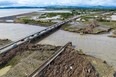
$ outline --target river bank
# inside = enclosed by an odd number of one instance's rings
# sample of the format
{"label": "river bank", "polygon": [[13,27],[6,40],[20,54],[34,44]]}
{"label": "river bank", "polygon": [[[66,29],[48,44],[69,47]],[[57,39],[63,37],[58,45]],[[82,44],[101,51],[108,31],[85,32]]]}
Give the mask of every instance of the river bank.
{"label": "river bank", "polygon": [[[29,76],[31,73],[34,72],[34,70],[36,70],[37,68],[40,67],[47,59],[50,58],[50,56],[52,56],[59,49],[60,46],[52,46],[53,45],[43,44],[42,46],[41,44],[37,44],[35,45],[33,44],[29,46],[29,48],[25,50],[23,50],[23,52],[20,52],[20,54],[17,54],[12,60],[8,62],[8,64],[7,64],[9,66],[9,65],[13,67],[10,68],[9,71],[5,73],[4,75],[2,75],[1,77],[25,77],[25,76]],[[114,69],[105,62],[101,60],[91,56],[92,56],[86,55],[82,51],[75,50],[72,46],[69,46],[66,48],[66,51],[64,51],[64,53],[61,56],[65,55],[65,58],[64,57],[63,58],[62,57],[60,57],[61,58],[61,60],[60,59],[57,62],[59,62],[62,61],[60,64],[61,64],[60,68],[64,68],[62,66],[65,62],[64,62],[65,60],[67,61],[67,64],[66,65],[68,65],[68,64],[74,64],[74,66],[72,66],[72,68],[79,67],[78,69],[76,69],[77,71],[80,72],[80,74],[78,74],[78,77],[81,77],[81,75],[83,75],[82,77],[85,77],[89,75],[90,77],[93,77],[94,76],[94,77],[103,77],[104,76],[104,77],[108,77],[109,76],[109,77],[113,77],[114,73],[116,73],[114,72]],[[55,76],[57,76],[58,74],[63,75],[63,73],[60,73],[61,71],[57,74]],[[50,68],[50,70],[58,70],[54,68]],[[64,70],[63,72],[68,71],[68,70]],[[80,66],[80,68],[79,65],[83,65],[83,67]],[[91,72],[88,72],[86,70],[91,71]],[[75,63],[77,64],[78,63],[78,65],[75,65]],[[74,53],[76,57],[74,57]],[[74,59],[70,61],[70,59]],[[65,73],[65,75],[69,75]],[[68,56],[71,56],[71,57],[68,57]],[[81,69],[83,68],[84,70]],[[77,61],[75,62],[75,60]],[[49,77],[49,75],[47,75]],[[51,75],[50,77],[52,77]],[[70,77],[72,77],[71,75]],[[71,52],[69,53],[69,52]],[[73,57],[71,58],[71,57]],[[76,71],[74,70],[76,72]],[[21,71],[19,72],[19,71]],[[71,71],[70,72],[71,73]],[[111,71],[109,72],[109,71]],[[46,74],[48,74],[46,73]],[[68,53],[68,54],[67,53]],[[67,55],[67,56],[66,56]],[[73,56],[72,55],[73,55]],[[65,59],[66,58],[66,59]],[[62,60],[63,60],[63,61]],[[0,70],[1,71],[1,70]],[[83,72],[82,72],[83,71]],[[1,72],[0,73],[1,73]],[[51,72],[52,73],[52,72]]]}
{"label": "river bank", "polygon": [[108,33],[113,29],[111,27],[103,26],[104,25],[99,25],[98,22],[94,21],[92,21],[88,24],[83,24],[85,23],[79,22],[73,21],[73,22],[63,25],[62,29],[63,27],[63,30],[76,33],[80,33],[82,35],[87,34],[91,34],[95,35],[100,34]]}
{"label": "river bank", "polygon": [[[115,63],[116,57],[113,55],[116,55],[115,51],[116,51],[115,47],[116,43],[116,42],[115,38],[110,38],[106,36],[111,35],[109,34],[93,35],[83,35],[85,36],[76,33],[72,33],[67,31],[60,30],[58,31],[53,34],[52,34],[48,37],[47,37],[38,43],[41,44],[46,44],[57,45],[55,46],[60,45],[60,46],[63,45],[63,44],[68,42],[71,41],[73,43],[74,47],[78,50],[83,50],[84,53],[90,55],[94,56],[103,60],[107,61],[108,64],[112,66],[116,69],[116,61]],[[64,38],[61,38],[62,37]]]}
{"label": "river bank", "polygon": [[111,37],[116,38],[116,30],[114,30],[111,35],[108,36]]}
{"label": "river bank", "polygon": [[1,47],[11,42],[11,40],[7,39],[0,39],[0,47]]}
{"label": "river bank", "polygon": [[16,56],[15,56],[4,66],[12,66],[7,73],[0,77],[24,77],[28,75],[28,76],[44,62],[53,54],[54,54],[54,53],[59,47],[48,45],[31,45],[30,43],[29,47],[30,48],[24,49],[18,53],[17,52]]}
{"label": "river bank", "polygon": [[[77,19],[72,21],[73,22],[66,23],[68,24],[62,25],[64,26],[60,28],[66,31],[78,33],[83,34],[94,34],[92,35],[98,34],[102,34],[110,32],[114,27],[115,29],[115,26],[111,26],[115,24],[115,22],[103,21],[98,21],[95,19],[93,19],[85,21],[81,21],[81,20],[83,17],[84,16],[79,16],[81,17]],[[30,17],[28,16],[24,16],[14,19],[15,24],[16,23],[31,24],[36,25],[40,25],[46,27],[50,26],[57,23],[62,22],[66,19],[70,18],[74,16],[75,16],[73,12],[72,11],[69,13],[65,12],[67,13],[61,12],[62,13],[57,12],[59,13],[55,12],[47,12],[47,13],[43,11],[42,13],[40,12],[38,12],[38,14],[41,13],[40,15],[33,15],[35,16],[31,15]],[[85,16],[86,18],[86,15]],[[106,23],[108,24],[105,24]]]}
{"label": "river bank", "polygon": [[[103,26],[97,24],[93,22],[87,25],[88,24],[79,23],[81,22],[77,22],[73,21],[75,22],[68,23],[62,26],[61,29],[66,31],[78,33],[83,34],[95,34],[93,35],[98,34],[102,34],[110,32],[112,29],[113,28],[105,26],[101,25]],[[52,22],[52,20],[47,20],[47,19],[43,21],[44,20],[37,20],[26,18],[18,18],[20,19],[15,19],[15,22],[18,23],[28,24],[39,25],[46,27],[50,26],[57,23],[60,22],[64,21],[62,20],[55,20],[59,22],[56,22]]]}

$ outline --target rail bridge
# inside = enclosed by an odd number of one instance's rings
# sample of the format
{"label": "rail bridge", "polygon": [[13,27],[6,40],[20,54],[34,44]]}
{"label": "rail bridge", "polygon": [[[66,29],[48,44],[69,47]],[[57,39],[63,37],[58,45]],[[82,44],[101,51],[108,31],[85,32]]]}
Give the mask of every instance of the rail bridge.
{"label": "rail bridge", "polygon": [[69,19],[59,23],[52,25],[49,27],[45,29],[30,35],[20,39],[16,41],[6,45],[0,48],[0,54],[5,53],[8,51],[13,49],[16,48],[16,47],[21,45],[27,42],[27,41],[31,41],[37,39],[37,38],[40,39],[37,37],[41,37],[42,35],[46,35],[55,30],[60,28],[62,25],[67,23],[71,21],[80,17],[80,14],[79,16],[75,16],[75,17]]}

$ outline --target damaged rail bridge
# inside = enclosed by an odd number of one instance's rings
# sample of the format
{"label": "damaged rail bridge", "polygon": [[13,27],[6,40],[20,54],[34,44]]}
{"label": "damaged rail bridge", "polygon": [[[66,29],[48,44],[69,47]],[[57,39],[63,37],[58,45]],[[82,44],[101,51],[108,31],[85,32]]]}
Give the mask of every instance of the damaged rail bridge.
{"label": "damaged rail bridge", "polygon": [[59,23],[53,25],[43,30],[30,35],[20,39],[16,41],[4,46],[0,48],[0,66],[2,66],[6,63],[12,58],[14,57],[12,56],[15,56],[17,52],[19,52],[20,49],[22,52],[23,48],[29,47],[28,46],[28,44],[33,43],[34,43],[34,41],[38,40],[42,37],[49,35],[51,33],[52,33],[57,30],[63,25],[71,21],[80,17],[81,16],[76,16],[74,17]]}

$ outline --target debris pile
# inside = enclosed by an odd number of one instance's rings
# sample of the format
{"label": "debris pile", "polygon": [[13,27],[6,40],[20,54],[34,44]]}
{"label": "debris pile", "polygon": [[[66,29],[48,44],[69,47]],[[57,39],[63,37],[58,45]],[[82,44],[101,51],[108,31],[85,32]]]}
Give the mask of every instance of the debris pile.
{"label": "debris pile", "polygon": [[83,53],[76,50],[71,46],[67,46],[69,47],[66,47],[64,51],[56,58],[45,68],[41,71],[40,71],[36,77],[115,77],[113,76],[114,72],[113,68],[112,68],[105,63],[101,60],[91,56],[86,55]]}
{"label": "debris pile", "polygon": [[78,23],[74,22],[69,25],[71,26],[65,26],[67,27],[63,29],[67,31],[74,32],[84,34],[97,34],[109,32],[112,28],[108,27],[104,25],[104,26],[97,24],[99,23],[95,20],[90,23],[91,24],[86,25],[82,23]]}
{"label": "debris pile", "polygon": [[[114,72],[114,69],[111,67],[105,62],[96,58],[86,55],[80,51],[80,52],[76,50],[70,45],[68,46],[67,46],[61,54],[56,58],[43,70],[39,73],[38,74],[36,77],[115,77],[113,76]],[[47,45],[33,44],[29,44],[29,45],[24,47],[18,51],[18,53],[15,52],[15,57],[13,57],[7,64],[12,66],[11,69],[4,75],[0,77],[27,77],[31,74],[38,68],[42,66],[48,59],[51,56],[61,47],[57,46]]]}
{"label": "debris pile", "polygon": [[11,42],[9,39],[0,39],[0,47],[5,45]]}
{"label": "debris pile", "polygon": [[93,21],[91,24],[86,27],[83,31],[83,33],[92,33],[94,28],[101,26],[99,25],[98,25],[96,21]]}
{"label": "debris pile", "polygon": [[82,55],[80,55],[77,51],[72,48],[72,46],[68,46],[62,54],[61,52],[61,55],[56,58],[50,65],[46,67],[47,68],[43,70],[37,77],[99,77],[99,75],[95,69],[89,61]]}

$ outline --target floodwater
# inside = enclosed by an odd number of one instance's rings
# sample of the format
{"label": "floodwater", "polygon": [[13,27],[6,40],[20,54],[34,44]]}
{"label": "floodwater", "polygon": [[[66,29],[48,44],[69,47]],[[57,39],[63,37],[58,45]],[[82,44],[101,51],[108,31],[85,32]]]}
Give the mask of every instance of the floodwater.
{"label": "floodwater", "polygon": [[42,9],[41,11],[37,11],[39,12],[50,13],[73,13],[69,10],[45,10],[43,11]]}
{"label": "floodwater", "polygon": [[114,38],[112,38],[106,36],[110,34],[95,35],[81,35],[77,33],[67,32],[68,31],[59,30],[48,37],[44,39],[40,42],[38,43],[41,44],[46,44],[59,45],[63,45],[67,43],[68,42],[72,42],[76,49],[80,50],[81,48],[83,51],[83,52],[89,55],[91,55],[99,58],[108,62],[109,65],[110,63],[110,65],[115,67],[116,70],[116,39]]}
{"label": "floodwater", "polygon": [[10,16],[15,15],[26,13],[37,11],[43,10],[45,9],[0,9],[0,17]]}
{"label": "floodwater", "polygon": [[116,21],[116,15],[112,15],[111,18],[111,20]]}
{"label": "floodwater", "polygon": [[[73,33],[61,30],[59,30],[48,37],[44,39],[40,42],[38,43],[42,44],[46,44],[59,45],[63,45],[70,41],[70,43],[71,41],[78,51],[80,49],[84,50],[82,51],[89,55],[92,55],[99,58],[103,60],[106,60],[110,65],[115,67],[116,70],[116,39],[114,38],[107,37],[108,34],[98,35],[81,35],[77,33]],[[0,39],[5,39],[3,38],[11,39],[9,40],[15,41],[23,37],[27,36],[31,34],[39,31],[45,28],[43,27],[35,26],[23,24],[4,23],[0,23]],[[9,10],[7,9],[3,10],[0,10],[0,17],[12,15],[25,13],[34,11],[34,10],[36,11],[37,9],[32,9],[28,11],[25,9],[17,9],[19,10],[15,9],[17,10],[11,9]]]}
{"label": "floodwater", "polygon": [[9,40],[15,41],[19,39],[27,36],[36,32],[38,32],[46,28],[32,25],[21,24],[7,23],[0,23],[0,39],[11,39]]}

